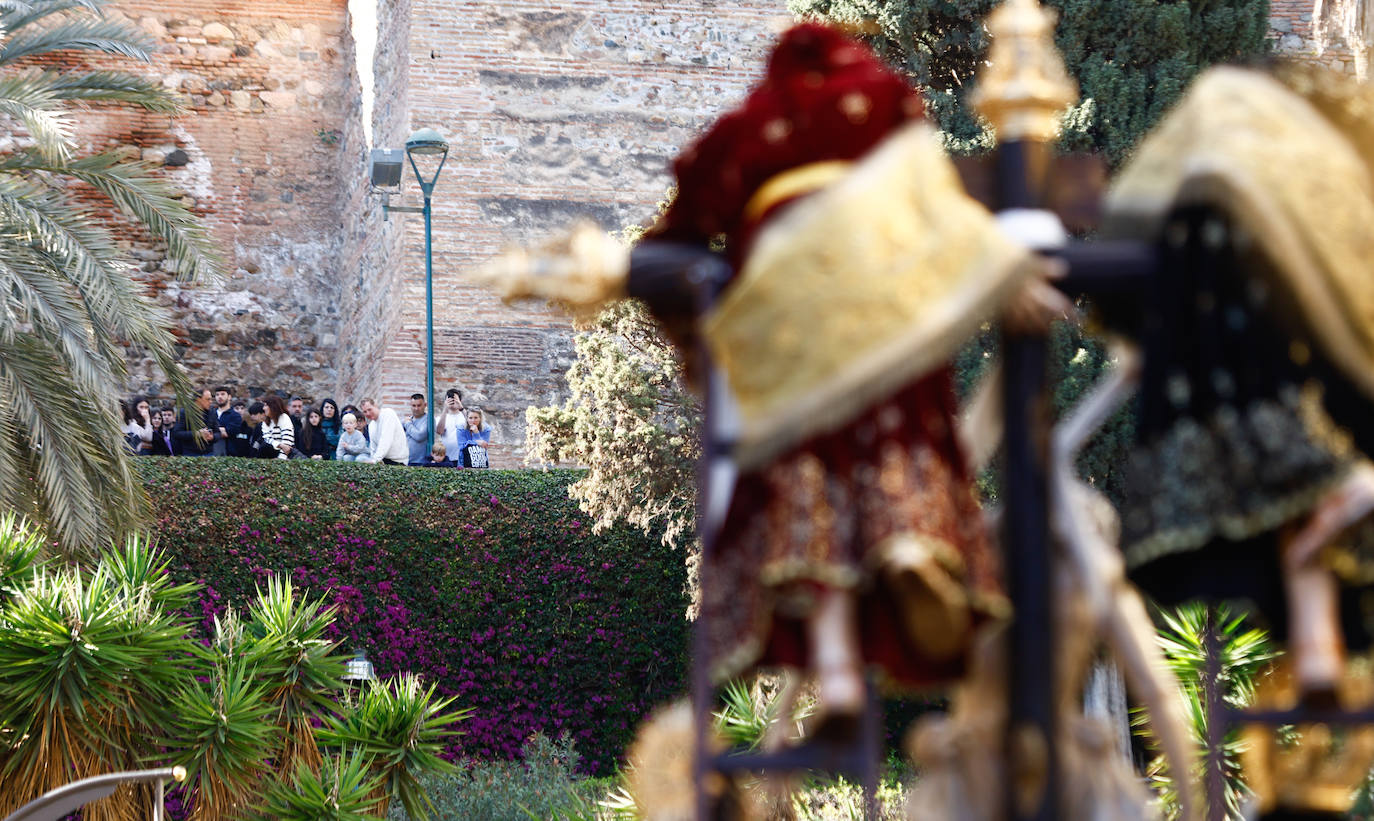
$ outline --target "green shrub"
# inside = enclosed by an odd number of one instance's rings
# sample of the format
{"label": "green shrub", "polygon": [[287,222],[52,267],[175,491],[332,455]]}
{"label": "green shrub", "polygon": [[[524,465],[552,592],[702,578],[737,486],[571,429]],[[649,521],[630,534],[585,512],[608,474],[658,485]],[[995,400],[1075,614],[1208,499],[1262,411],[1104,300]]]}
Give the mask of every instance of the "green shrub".
{"label": "green shrub", "polygon": [[139,463],[159,516],[153,530],[171,560],[174,579],[203,584],[192,613],[210,633],[214,617],[231,605],[244,609],[272,573],[289,574],[297,588],[335,608],[335,620],[323,638],[366,652],[379,677],[413,671],[471,713],[445,757],[516,758],[525,740],[537,732],[571,736],[590,771],[610,772],[642,714],[684,691],[687,638],[684,555],[651,535],[621,526],[594,536],[589,519],[567,498],[567,486],[583,474],[576,471],[442,471],[350,464],[231,459],[142,459]]}
{"label": "green shrub", "polygon": [[[532,818],[572,820],[581,816],[593,802],[593,794],[602,785],[577,775],[578,755],[567,735],[555,741],[536,733],[523,747],[523,762],[469,760],[464,763],[457,773],[430,779],[424,785],[427,796],[434,807],[434,817],[472,821],[528,821]],[[393,807],[388,817],[389,821],[411,821],[401,807]]]}

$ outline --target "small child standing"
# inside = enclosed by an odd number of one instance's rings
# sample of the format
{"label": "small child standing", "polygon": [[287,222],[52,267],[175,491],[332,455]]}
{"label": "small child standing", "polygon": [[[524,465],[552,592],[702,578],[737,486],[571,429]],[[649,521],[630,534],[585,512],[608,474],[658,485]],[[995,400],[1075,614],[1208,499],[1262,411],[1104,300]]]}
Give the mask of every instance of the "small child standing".
{"label": "small child standing", "polygon": [[336,456],[339,461],[357,461],[369,453],[369,446],[362,432],[358,430],[357,417],[350,413],[343,415],[342,422],[343,432],[341,433],[336,451]]}

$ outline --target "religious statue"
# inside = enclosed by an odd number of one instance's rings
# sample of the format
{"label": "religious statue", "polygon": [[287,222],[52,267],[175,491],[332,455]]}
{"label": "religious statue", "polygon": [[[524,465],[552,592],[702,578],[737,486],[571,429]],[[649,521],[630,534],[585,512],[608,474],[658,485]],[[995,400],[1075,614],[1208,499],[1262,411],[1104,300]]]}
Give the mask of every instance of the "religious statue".
{"label": "religious statue", "polygon": [[[689,353],[703,343],[723,378],[734,413],[713,415],[737,473],[727,504],[704,518],[720,524],[703,572],[703,597],[712,675],[719,681],[770,664],[798,667],[814,673],[827,731],[849,726],[864,702],[864,667],[878,668],[886,683],[911,688],[946,683],[962,675],[978,628],[1007,615],[996,555],[983,522],[959,430],[949,359],[985,320],[999,315],[1034,326],[1071,311],[1068,301],[1044,282],[1048,265],[999,231],[991,215],[965,194],[915,91],[865,46],[833,28],[808,22],[782,34],[758,87],[676,160],[677,196],[647,242],[701,247],[722,241],[734,273],[709,307],[680,298],[649,300],[649,306]],[[508,296],[548,296],[586,304],[616,283],[625,262],[588,232],[570,238],[565,255],[518,252],[487,268]]]}
{"label": "religious statue", "polygon": [[[1056,425],[1051,436],[1049,475],[1051,522],[1055,545],[1052,555],[1057,649],[1053,667],[1059,729],[1054,741],[1059,761],[1058,806],[1062,817],[1120,821],[1156,821],[1160,816],[1156,801],[1119,749],[1119,730],[1083,711],[1084,680],[1102,648],[1123,673],[1132,694],[1146,708],[1155,739],[1172,773],[1191,773],[1195,752],[1179,685],[1167,668],[1143,600],[1126,580],[1118,546],[1119,520],[1108,499],[1078,478],[1075,463],[1080,448],[1133,390],[1139,358],[1120,348],[1113,351],[1116,366],[1099,385]],[[1009,769],[1005,762],[1008,715],[1008,641],[1005,631],[990,631],[980,642],[970,674],[953,689],[949,713],[925,716],[911,732],[908,747],[922,774],[907,803],[910,821],[989,821],[1001,817],[1003,792]],[[1192,778],[1178,781],[1178,818],[1193,819],[1199,807]]]}
{"label": "religious statue", "polygon": [[[1122,544],[1133,580],[1161,603],[1193,598],[1246,600],[1290,650],[1292,693],[1309,704],[1355,707],[1345,696],[1345,652],[1369,647],[1374,613],[1374,468],[1366,461],[1374,446],[1374,276],[1374,175],[1374,89],[1316,68],[1286,65],[1269,74],[1226,67],[1207,72],[1145,142],[1117,180],[1106,204],[1105,236],[1158,241],[1163,257],[1145,305],[1102,303],[1105,321],[1136,339],[1144,352],[1139,440],[1128,465]],[[1317,790],[1315,772],[1269,792],[1264,810],[1338,812],[1353,786]],[[1345,754],[1365,756],[1362,761],[1330,771],[1365,772],[1374,745],[1346,744]]]}

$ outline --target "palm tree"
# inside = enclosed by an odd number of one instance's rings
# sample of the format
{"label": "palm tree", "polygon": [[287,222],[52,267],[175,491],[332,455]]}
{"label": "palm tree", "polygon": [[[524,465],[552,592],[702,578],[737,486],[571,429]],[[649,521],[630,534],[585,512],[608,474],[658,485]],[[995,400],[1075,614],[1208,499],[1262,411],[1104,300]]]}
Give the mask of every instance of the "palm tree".
{"label": "palm tree", "polygon": [[175,191],[148,163],[124,161],[112,151],[81,154],[72,137],[74,116],[91,105],[129,105],[162,115],[177,112],[179,103],[154,81],[123,70],[43,67],[44,56],[82,51],[147,62],[149,43],[136,29],[101,17],[102,0],[0,0],[0,117],[15,146],[0,153],[0,507],[17,510],[39,524],[69,553],[86,553],[131,531],[148,506],[121,435],[116,394],[127,374],[124,344],[144,349],[161,368],[183,403],[189,403],[189,383],[177,364],[169,317],[147,299],[96,208],[112,206],[165,245],[180,277],[191,280],[217,275],[220,268],[206,233]]}

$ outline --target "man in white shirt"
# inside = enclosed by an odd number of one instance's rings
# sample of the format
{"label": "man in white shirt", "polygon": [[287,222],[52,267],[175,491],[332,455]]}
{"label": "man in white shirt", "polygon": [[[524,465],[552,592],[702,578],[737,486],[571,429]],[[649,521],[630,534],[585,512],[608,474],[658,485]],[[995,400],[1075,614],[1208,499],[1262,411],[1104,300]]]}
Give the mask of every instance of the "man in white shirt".
{"label": "man in white shirt", "polygon": [[388,408],[379,408],[375,402],[369,398],[360,402],[360,408],[368,420],[368,430],[371,452],[365,461],[397,465],[407,465],[409,449],[403,426],[396,412]]}

